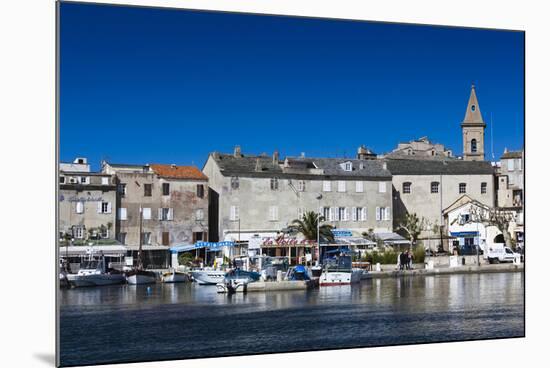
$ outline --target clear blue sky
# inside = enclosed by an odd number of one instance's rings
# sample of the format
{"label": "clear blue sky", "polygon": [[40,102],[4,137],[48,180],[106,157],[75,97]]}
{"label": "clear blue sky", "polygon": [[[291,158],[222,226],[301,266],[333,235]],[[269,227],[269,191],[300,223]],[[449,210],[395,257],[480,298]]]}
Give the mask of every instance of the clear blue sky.
{"label": "clear blue sky", "polygon": [[[516,149],[523,147],[524,39],[522,32],[451,28],[318,19],[63,3],[61,11],[60,159],[68,162],[77,156],[88,157],[96,170],[102,158],[121,163],[167,163],[203,165],[210,151],[232,152],[234,144],[241,145],[243,153],[271,153],[277,149],[282,155],[331,156],[353,156],[359,145],[364,144],[378,153],[387,152],[401,142],[425,136],[449,147],[460,156],[462,149],[460,123],[464,116],[471,83],[475,83],[482,114],[488,125],[492,114],[495,157],[499,158],[505,147]],[[486,158],[490,159],[490,125],[486,130]]]}

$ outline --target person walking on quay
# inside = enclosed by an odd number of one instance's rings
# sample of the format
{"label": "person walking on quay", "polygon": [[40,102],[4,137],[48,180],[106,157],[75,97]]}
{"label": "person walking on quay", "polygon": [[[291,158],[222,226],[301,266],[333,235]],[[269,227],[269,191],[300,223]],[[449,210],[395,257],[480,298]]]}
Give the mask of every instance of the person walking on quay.
{"label": "person walking on quay", "polygon": [[400,252],[397,256],[397,268],[398,270],[402,270],[401,257],[402,259],[402,252]]}
{"label": "person walking on quay", "polygon": [[412,270],[413,268],[413,259],[414,257],[412,251],[408,251],[408,269]]}
{"label": "person walking on quay", "polygon": [[405,269],[408,261],[408,257],[405,251],[400,254],[400,270],[401,270]]}

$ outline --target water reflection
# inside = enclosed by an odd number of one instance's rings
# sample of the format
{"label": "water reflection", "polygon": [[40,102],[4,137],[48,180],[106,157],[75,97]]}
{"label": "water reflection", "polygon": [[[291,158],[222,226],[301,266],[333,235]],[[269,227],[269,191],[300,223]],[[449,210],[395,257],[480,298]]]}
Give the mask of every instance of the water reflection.
{"label": "water reflection", "polygon": [[394,278],[365,280],[360,285],[327,287],[308,291],[239,293],[232,295],[218,294],[215,286],[202,286],[195,284],[159,284],[148,286],[125,285],[65,290],[60,291],[61,319],[61,355],[63,364],[107,363],[148,359],[171,359],[249,353],[306,350],[313,348],[349,347],[499,337],[523,335],[523,273],[518,273]]}

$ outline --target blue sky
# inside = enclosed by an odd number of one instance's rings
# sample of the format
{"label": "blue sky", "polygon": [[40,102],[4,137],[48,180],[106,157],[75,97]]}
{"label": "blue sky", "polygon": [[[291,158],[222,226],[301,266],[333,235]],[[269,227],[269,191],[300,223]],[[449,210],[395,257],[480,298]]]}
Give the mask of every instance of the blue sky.
{"label": "blue sky", "polygon": [[202,166],[210,151],[231,152],[236,144],[241,145],[243,153],[256,154],[278,150],[284,158],[305,152],[306,156],[353,156],[361,143],[378,153],[387,152],[402,142],[425,136],[450,148],[460,156],[462,148],[460,123],[464,116],[471,84],[475,83],[481,111],[486,122],[486,158],[490,159],[490,122],[492,114],[495,158],[499,158],[505,148],[518,149],[523,146],[524,56],[524,38],[522,32],[470,29],[334,20],[66,3],[61,3],[60,160],[70,161],[77,156],[86,156],[97,170],[101,159],[123,163],[170,163]]}

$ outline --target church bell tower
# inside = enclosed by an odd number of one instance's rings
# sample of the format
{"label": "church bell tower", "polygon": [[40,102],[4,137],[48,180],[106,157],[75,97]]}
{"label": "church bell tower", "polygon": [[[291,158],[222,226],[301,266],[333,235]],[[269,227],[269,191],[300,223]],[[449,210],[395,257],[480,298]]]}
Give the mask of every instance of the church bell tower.
{"label": "church bell tower", "polygon": [[463,139],[463,156],[465,161],[484,161],[484,132],[486,125],[482,117],[479,107],[474,85],[472,85],[469,99],[464,119],[461,124]]}

